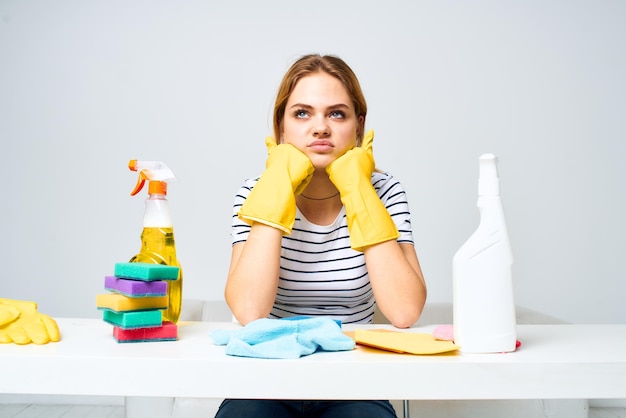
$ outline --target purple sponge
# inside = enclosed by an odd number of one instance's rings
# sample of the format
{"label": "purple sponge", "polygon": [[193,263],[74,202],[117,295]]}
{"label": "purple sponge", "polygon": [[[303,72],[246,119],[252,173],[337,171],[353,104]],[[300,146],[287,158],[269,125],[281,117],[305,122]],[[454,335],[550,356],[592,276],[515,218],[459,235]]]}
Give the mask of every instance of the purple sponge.
{"label": "purple sponge", "polygon": [[152,281],[148,282],[139,280],[124,279],[113,276],[105,276],[105,289],[111,291],[125,295],[129,297],[163,296],[167,293],[167,281]]}

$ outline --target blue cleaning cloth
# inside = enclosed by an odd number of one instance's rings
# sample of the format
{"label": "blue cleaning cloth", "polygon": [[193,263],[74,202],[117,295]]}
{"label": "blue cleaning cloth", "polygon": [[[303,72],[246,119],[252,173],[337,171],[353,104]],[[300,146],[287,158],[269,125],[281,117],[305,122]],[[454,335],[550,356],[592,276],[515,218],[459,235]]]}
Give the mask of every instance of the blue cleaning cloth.
{"label": "blue cleaning cloth", "polygon": [[287,320],[262,318],[249,323],[239,330],[213,330],[210,335],[216,345],[226,345],[226,354],[234,356],[274,359],[291,359],[312,354],[318,350],[329,351],[343,351],[352,350],[355,346],[354,340],[344,334],[336,321],[326,317],[300,317]]}

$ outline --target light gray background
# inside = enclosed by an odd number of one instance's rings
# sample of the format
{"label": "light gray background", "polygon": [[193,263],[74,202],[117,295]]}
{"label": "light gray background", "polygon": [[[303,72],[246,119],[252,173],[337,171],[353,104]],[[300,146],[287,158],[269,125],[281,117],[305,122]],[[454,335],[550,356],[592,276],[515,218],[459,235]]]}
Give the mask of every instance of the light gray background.
{"label": "light gray background", "polygon": [[264,137],[271,132],[270,115],[277,84],[292,60],[308,52],[333,53],[345,58],[359,76],[369,103],[368,127],[376,130],[375,153],[378,167],[392,172],[404,185],[410,197],[417,251],[429,286],[429,302],[451,302],[451,264],[453,254],[477,227],[476,195],[478,155],[490,151],[499,157],[503,200],[516,260],[514,265],[515,297],[518,304],[577,323],[626,323],[624,256],[626,178],[624,128],[626,105],[626,1],[323,1],[308,2],[274,1],[75,0],[57,1],[0,0],[0,99],[2,260],[0,296],[38,301],[41,310],[54,316],[99,317],[94,298],[116,262],[126,261],[138,250],[145,195],[130,197],[136,178],[125,166],[132,157],[166,161],[179,179],[169,187],[178,252],[184,267],[184,297],[221,300],[229,260],[231,204],[242,179],[261,173],[265,159]]}

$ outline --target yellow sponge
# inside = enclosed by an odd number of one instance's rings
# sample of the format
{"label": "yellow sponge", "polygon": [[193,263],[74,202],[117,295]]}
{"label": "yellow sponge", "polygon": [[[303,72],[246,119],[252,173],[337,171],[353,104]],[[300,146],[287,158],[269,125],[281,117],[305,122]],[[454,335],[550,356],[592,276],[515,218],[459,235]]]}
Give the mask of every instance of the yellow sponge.
{"label": "yellow sponge", "polygon": [[121,294],[113,293],[109,293],[107,294],[98,294],[96,297],[96,304],[98,309],[108,309],[117,312],[124,312],[148,310],[162,309],[166,309],[168,305],[168,296],[159,296],[135,298],[128,297]]}

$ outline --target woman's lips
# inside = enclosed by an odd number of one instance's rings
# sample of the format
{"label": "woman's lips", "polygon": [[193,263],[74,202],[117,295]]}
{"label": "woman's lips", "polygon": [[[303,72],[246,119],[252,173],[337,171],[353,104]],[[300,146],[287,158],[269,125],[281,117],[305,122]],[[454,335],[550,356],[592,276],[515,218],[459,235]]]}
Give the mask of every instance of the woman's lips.
{"label": "woman's lips", "polygon": [[308,148],[318,152],[325,152],[333,149],[334,148],[333,144],[329,141],[325,140],[315,140],[307,145]]}

